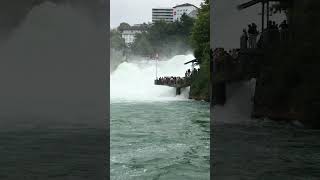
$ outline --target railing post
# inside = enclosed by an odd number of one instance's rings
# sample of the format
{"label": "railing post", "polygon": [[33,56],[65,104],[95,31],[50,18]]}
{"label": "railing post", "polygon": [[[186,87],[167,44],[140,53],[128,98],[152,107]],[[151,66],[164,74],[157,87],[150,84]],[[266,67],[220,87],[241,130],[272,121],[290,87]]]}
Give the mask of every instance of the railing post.
{"label": "railing post", "polygon": [[176,87],[176,95],[180,95],[181,93],[181,87]]}

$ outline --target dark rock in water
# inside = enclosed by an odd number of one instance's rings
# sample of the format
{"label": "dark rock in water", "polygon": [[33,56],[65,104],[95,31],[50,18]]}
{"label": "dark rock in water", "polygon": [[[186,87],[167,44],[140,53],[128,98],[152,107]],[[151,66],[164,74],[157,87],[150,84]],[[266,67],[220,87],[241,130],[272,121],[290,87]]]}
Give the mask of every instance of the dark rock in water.
{"label": "dark rock in water", "polygon": [[199,101],[204,101],[209,102],[210,100],[208,96],[204,96],[201,95],[197,96],[189,96],[189,99],[191,99]]}

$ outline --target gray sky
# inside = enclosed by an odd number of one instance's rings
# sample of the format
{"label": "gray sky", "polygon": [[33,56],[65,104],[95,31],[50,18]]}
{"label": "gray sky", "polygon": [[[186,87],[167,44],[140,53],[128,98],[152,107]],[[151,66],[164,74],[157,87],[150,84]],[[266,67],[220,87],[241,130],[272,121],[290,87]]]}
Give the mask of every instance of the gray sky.
{"label": "gray sky", "polygon": [[205,0],[111,0],[110,17],[110,24],[111,28],[117,27],[121,22],[126,22],[130,24],[130,25],[137,24],[145,22],[151,22],[152,18],[152,8],[163,7],[172,7],[179,4],[188,3],[195,5],[199,8],[201,3]]}

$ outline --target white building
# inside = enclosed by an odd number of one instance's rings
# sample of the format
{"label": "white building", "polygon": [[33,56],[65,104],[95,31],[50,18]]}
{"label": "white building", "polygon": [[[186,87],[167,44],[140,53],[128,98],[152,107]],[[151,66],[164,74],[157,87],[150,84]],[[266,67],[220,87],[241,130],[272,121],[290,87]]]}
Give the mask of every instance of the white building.
{"label": "white building", "polygon": [[179,5],[178,5],[174,7],[173,8],[173,21],[179,21],[182,15],[185,14],[193,18],[195,18],[196,17],[198,12],[198,8],[195,6],[191,4],[187,3]]}
{"label": "white building", "polygon": [[173,9],[171,8],[153,8],[152,11],[152,21],[153,23],[157,21],[173,22]]}
{"label": "white building", "polygon": [[122,31],[121,34],[122,38],[124,39],[127,46],[129,46],[134,42],[136,34],[142,33],[142,32],[146,30],[146,27],[142,25],[138,26],[132,26],[124,28],[120,31]]}

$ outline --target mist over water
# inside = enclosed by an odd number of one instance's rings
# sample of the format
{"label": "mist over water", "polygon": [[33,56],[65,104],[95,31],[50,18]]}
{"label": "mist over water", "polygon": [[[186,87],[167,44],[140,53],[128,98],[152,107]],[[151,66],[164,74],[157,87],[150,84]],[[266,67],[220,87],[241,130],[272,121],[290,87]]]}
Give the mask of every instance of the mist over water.
{"label": "mist over water", "polygon": [[[1,42],[0,49],[0,80],[1,84],[0,93],[0,142],[1,146],[0,151],[1,158],[0,165],[0,179],[14,180],[19,179],[105,179],[107,175],[106,151],[108,142],[106,117],[108,111],[107,106],[108,98],[107,79],[106,30],[102,30],[91,18],[90,12],[86,13],[84,9],[79,10],[74,6],[66,4],[57,5],[53,3],[46,2],[30,10],[27,15],[12,31],[5,41]],[[13,12],[21,8],[13,8]],[[16,7],[13,1],[12,7]]]}
{"label": "mist over water", "polygon": [[78,122],[82,116],[85,122],[87,118],[97,119],[101,122],[102,115],[105,111],[107,100],[103,98],[107,94],[105,85],[106,81],[106,43],[104,38],[107,34],[101,30],[92,19],[81,10],[79,10],[67,4],[61,5],[47,2],[33,8],[25,18],[25,20],[12,32],[10,37],[0,48],[0,78],[2,85],[0,96],[2,100],[0,104],[3,113],[9,116],[18,116],[20,113],[22,118],[27,118],[26,116],[36,116],[49,119],[69,120],[76,118]]}
{"label": "mist over water", "polygon": [[184,65],[184,63],[194,59],[194,55],[178,55],[168,60],[157,61],[153,60],[145,60],[125,62],[119,65],[115,71],[111,75],[110,81],[111,85],[110,94],[111,100],[112,102],[121,100],[124,101],[157,101],[180,100],[178,99],[185,100],[188,98],[189,88],[184,88],[180,96],[176,96],[175,88],[163,86],[158,86],[154,85],[154,81],[156,78],[156,70],[158,77],[171,76],[177,76],[184,77],[186,70],[191,68],[191,65]]}

